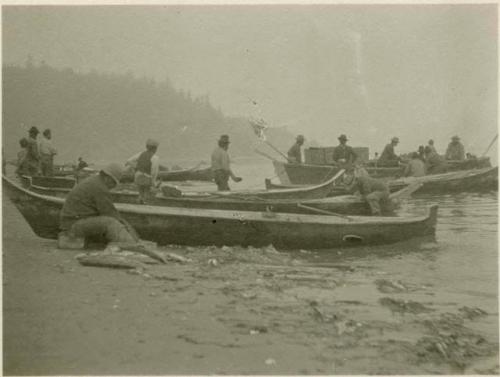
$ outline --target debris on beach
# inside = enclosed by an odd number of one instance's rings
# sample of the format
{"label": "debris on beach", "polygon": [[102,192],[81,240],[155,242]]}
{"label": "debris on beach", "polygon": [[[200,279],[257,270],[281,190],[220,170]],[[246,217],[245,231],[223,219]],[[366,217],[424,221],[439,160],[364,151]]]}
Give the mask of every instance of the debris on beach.
{"label": "debris on beach", "polygon": [[379,279],[375,281],[375,285],[376,285],[378,290],[383,293],[397,293],[404,292],[408,291],[408,287],[404,285],[401,281],[392,281],[384,279]]}
{"label": "debris on beach", "polygon": [[104,254],[80,254],[76,256],[77,261],[84,266],[101,267],[113,268],[120,269],[143,269],[145,266],[141,263],[122,256],[110,254]]}
{"label": "debris on beach", "polygon": [[417,314],[432,311],[434,310],[427,307],[420,303],[413,301],[409,300],[405,300],[395,299],[387,297],[382,297],[384,298],[379,299],[379,303],[384,306],[388,307],[392,312],[407,313]]}
{"label": "debris on beach", "polygon": [[488,314],[488,313],[481,309],[476,307],[472,308],[466,306],[462,306],[464,307],[459,308],[459,310],[464,318],[471,320],[481,316],[484,316]]}

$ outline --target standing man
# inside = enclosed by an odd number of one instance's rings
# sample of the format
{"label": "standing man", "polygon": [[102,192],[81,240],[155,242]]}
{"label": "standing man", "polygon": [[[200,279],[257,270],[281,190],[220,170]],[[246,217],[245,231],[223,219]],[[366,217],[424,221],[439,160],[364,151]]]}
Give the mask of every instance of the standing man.
{"label": "standing man", "polygon": [[28,141],[27,139],[23,137],[23,138],[19,140],[19,142],[21,150],[18,152],[17,157],[17,164],[16,173],[19,175],[29,175],[29,170],[28,165],[26,159],[27,153]]}
{"label": "standing man", "polygon": [[40,152],[41,172],[43,176],[53,176],[53,162],[54,156],[57,154],[57,150],[52,146],[51,135],[51,129],[47,129],[43,131],[43,136],[39,144]]}
{"label": "standing man", "polygon": [[288,158],[289,162],[296,163],[302,163],[302,159],[301,146],[305,143],[305,139],[303,135],[299,135],[296,137],[296,141],[295,143],[289,150],[287,154],[288,154]]}
{"label": "standing man", "polygon": [[346,175],[351,178],[351,183],[346,188],[348,192],[353,193],[359,191],[370,207],[372,215],[376,216],[380,216],[384,213],[390,210],[389,205],[390,207],[389,188],[385,183],[377,179],[370,177],[362,171],[351,166],[346,169]]}
{"label": "standing man", "polygon": [[37,139],[37,135],[39,134],[39,130],[34,126],[30,128],[29,133],[28,144],[26,148],[26,156],[25,160],[26,162],[28,175],[35,176],[39,175],[40,169],[40,157]]}
{"label": "standing man", "polygon": [[334,149],[333,156],[333,161],[341,163],[346,163],[353,164],[357,158],[357,154],[354,151],[352,147],[346,145],[348,138],[343,134],[338,137],[339,145]]}
{"label": "standing man", "polygon": [[399,143],[399,139],[398,137],[394,137],[391,139],[391,143],[387,144],[384,149],[378,161],[378,165],[381,166],[397,166],[399,161],[399,157],[395,154],[394,149],[397,145]]}
{"label": "standing man", "polygon": [[465,158],[465,153],[463,144],[460,142],[460,138],[458,136],[454,136],[453,135],[452,140],[449,144],[446,152],[445,157],[448,160],[464,160]]}
{"label": "standing man", "polygon": [[213,172],[214,176],[214,180],[217,185],[218,191],[229,191],[230,189],[228,185],[229,177],[231,177],[234,182],[238,182],[242,181],[242,177],[236,177],[230,168],[230,160],[229,155],[227,151],[230,143],[228,135],[221,135],[218,141],[218,146],[213,152],[211,156],[211,168]]}
{"label": "standing man", "polygon": [[149,138],[146,143],[146,150],[130,158],[126,163],[127,166],[135,167],[134,183],[136,184],[139,194],[139,203],[144,204],[151,199],[151,189],[157,185],[157,181],[159,169],[159,157],[156,153],[159,145],[158,141]]}
{"label": "standing man", "polygon": [[[124,169],[120,164],[109,164],[96,175],[87,178],[75,186],[67,196],[63,207],[60,213],[60,228],[62,232],[59,238],[61,248],[63,242],[65,247],[77,244],[79,240],[91,237],[104,237],[108,244],[124,249],[146,253],[151,256],[146,247],[141,241],[132,226],[123,219],[115,207],[109,195],[109,190],[118,185],[123,173]],[[155,254],[156,259],[164,260]]]}
{"label": "standing man", "polygon": [[436,153],[437,153],[437,152],[434,146],[434,140],[430,139],[428,142],[429,149],[430,147],[432,151]]}

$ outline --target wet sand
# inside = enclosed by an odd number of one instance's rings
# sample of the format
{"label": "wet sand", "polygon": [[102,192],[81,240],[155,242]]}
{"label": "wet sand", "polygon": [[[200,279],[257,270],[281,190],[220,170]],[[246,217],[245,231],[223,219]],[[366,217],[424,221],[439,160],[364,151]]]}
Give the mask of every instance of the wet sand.
{"label": "wet sand", "polygon": [[[416,278],[392,279],[363,259],[358,262],[343,260],[315,263],[309,252],[281,253],[270,247],[261,249],[225,248],[163,248],[192,259],[189,263],[147,264],[143,271],[129,271],[81,266],[74,257],[80,252],[57,249],[54,241],[37,238],[10,202],[4,200],[3,245],[4,375],[148,374],[432,374],[453,373],[498,374],[498,311],[493,305],[481,306],[457,296],[443,300],[431,285],[426,285]],[[423,252],[433,253],[433,244],[422,246]]]}

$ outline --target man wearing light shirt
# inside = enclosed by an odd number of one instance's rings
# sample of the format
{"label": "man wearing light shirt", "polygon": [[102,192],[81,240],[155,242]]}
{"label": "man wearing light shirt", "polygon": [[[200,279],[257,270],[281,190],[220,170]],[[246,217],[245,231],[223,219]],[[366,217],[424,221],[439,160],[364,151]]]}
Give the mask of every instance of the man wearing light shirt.
{"label": "man wearing light shirt", "polygon": [[159,144],[156,140],[148,139],[146,145],[146,150],[133,156],[127,160],[126,165],[133,167],[135,169],[134,182],[138,188],[139,196],[139,203],[144,204],[151,198],[151,188],[156,185],[159,169],[159,158],[156,154]]}
{"label": "man wearing light shirt", "polygon": [[230,143],[228,135],[221,135],[221,136],[218,142],[218,146],[213,152],[211,156],[211,168],[213,172],[214,176],[214,180],[217,185],[218,191],[229,191],[230,189],[228,183],[230,176],[234,182],[241,182],[243,178],[235,176],[230,167],[230,160],[229,155],[227,151]]}
{"label": "man wearing light shirt", "polygon": [[53,161],[54,157],[57,153],[57,150],[52,146],[51,133],[51,129],[44,129],[43,136],[39,143],[39,145],[41,172],[43,176],[53,176]]}

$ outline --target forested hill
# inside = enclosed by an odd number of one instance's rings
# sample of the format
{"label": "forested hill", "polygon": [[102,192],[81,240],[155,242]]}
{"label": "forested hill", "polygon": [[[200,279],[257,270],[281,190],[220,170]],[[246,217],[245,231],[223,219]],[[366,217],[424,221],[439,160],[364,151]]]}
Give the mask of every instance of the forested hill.
{"label": "forested hill", "polygon": [[[245,119],[227,117],[211,105],[207,97],[192,98],[188,92],[176,90],[168,81],[156,82],[150,79],[135,78],[131,75],[106,74],[94,72],[82,74],[69,69],[59,70],[43,64],[38,66],[29,63],[24,67],[3,65],[3,147],[7,159],[13,158],[19,149],[17,140],[26,135],[30,126],[37,126],[41,131],[46,128],[52,128],[53,141],[59,152],[56,162],[74,161],[81,155],[90,162],[121,161],[144,148],[146,138],[157,138],[160,142],[159,154],[164,164],[181,159],[208,160],[220,134],[229,134],[232,141],[230,153],[234,156],[255,156],[254,147],[258,140]],[[268,140],[285,152],[293,142],[293,136],[284,128],[274,128],[267,131]]]}

